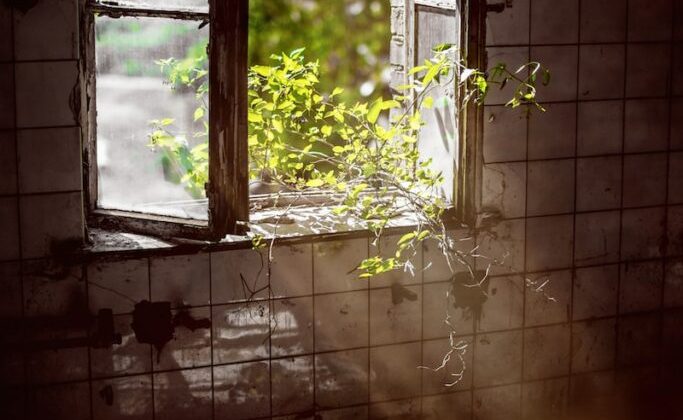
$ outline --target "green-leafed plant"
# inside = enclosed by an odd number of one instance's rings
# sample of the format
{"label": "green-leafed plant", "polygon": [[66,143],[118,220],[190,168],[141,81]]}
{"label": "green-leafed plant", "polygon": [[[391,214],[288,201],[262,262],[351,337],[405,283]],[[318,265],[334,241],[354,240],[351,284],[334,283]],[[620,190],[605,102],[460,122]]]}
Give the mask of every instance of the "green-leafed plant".
{"label": "green-leafed plant", "polygon": [[[416,227],[400,238],[393,253],[387,256],[373,256],[358,263],[359,277],[370,277],[387,271],[412,269],[411,260],[423,240],[437,240],[449,265],[466,262],[466,254],[457,249],[446,235],[446,228],[441,218],[447,205],[437,192],[443,181],[442,174],[433,170],[431,160],[421,158],[417,148],[418,136],[424,123],[422,112],[433,106],[432,92],[442,84],[457,84],[464,93],[463,103],[473,102],[481,104],[492,87],[512,86],[512,96],[507,105],[513,107],[530,104],[542,109],[536,100],[536,83],[548,84],[550,73],[538,63],[528,63],[513,71],[500,63],[487,72],[468,68],[462,62],[452,59],[454,52],[451,45],[440,45],[434,49],[433,57],[409,71],[414,81],[410,84],[397,87],[398,92],[390,98],[377,98],[368,102],[347,103],[340,99],[343,89],[337,88],[327,95],[318,90],[321,76],[318,62],[306,62],[302,49],[272,56],[272,66],[257,65],[250,68],[248,82],[248,100],[250,179],[292,196],[295,204],[310,191],[325,192],[336,216],[358,220],[379,239],[393,218],[406,213],[415,215]],[[193,88],[199,101],[193,117],[204,127],[194,135],[204,141],[191,148],[186,138],[172,134],[173,121],[168,119],[153,121],[154,130],[150,136],[150,145],[161,152],[168,166],[175,167],[176,177],[194,197],[202,195],[208,177],[207,128],[207,76],[204,57],[181,60],[170,59],[159,62],[171,86]]]}

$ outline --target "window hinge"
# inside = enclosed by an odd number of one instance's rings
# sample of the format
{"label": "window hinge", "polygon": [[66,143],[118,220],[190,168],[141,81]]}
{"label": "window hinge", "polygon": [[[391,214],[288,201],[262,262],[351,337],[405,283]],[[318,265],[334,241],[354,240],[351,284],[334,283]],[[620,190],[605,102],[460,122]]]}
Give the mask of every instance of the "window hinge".
{"label": "window hinge", "polygon": [[487,3],[487,12],[492,12],[499,13],[503,12],[506,8],[510,8],[513,7],[513,0],[504,0],[498,3],[490,4]]}

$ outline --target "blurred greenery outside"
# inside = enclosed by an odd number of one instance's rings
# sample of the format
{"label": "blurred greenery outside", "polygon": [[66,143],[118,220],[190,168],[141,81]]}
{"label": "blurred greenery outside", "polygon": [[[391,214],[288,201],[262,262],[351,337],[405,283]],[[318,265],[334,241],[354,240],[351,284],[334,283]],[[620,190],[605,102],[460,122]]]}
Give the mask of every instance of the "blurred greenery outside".
{"label": "blurred greenery outside", "polygon": [[[320,87],[323,92],[331,92],[336,86],[346,89],[341,99],[352,104],[367,97],[388,94],[389,68],[388,62],[390,34],[390,0],[250,0],[249,33],[249,65],[269,65],[271,55],[304,47],[307,61],[321,61],[321,82]],[[168,57],[196,59],[205,56],[208,37],[194,43],[181,54],[168,46],[183,45],[183,40],[196,38],[194,31],[201,22],[185,22],[164,20],[164,24],[144,25],[137,19],[110,19],[97,27],[97,47],[103,57],[111,57],[111,62],[97,64],[109,69],[110,73],[132,76],[159,77],[161,68],[155,61],[145,58],[154,55],[145,53],[151,51],[168,50]]]}

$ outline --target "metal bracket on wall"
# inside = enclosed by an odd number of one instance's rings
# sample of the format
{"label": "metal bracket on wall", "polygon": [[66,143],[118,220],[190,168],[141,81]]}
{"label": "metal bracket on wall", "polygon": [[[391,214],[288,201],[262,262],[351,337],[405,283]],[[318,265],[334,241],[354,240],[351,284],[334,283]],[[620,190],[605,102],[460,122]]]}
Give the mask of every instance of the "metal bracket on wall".
{"label": "metal bracket on wall", "polygon": [[487,1],[487,12],[489,12],[502,13],[506,8],[510,8],[513,7],[513,0],[504,0],[504,1],[496,3],[490,4]]}

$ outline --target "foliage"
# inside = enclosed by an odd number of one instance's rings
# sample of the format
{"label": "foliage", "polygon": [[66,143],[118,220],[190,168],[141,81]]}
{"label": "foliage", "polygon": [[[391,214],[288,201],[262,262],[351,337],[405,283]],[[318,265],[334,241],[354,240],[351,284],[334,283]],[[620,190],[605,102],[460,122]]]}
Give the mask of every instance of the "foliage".
{"label": "foliage", "polygon": [[[486,73],[468,67],[452,57],[455,52],[450,44],[435,47],[433,57],[410,71],[414,83],[398,87],[399,92],[388,99],[380,97],[370,101],[349,103],[341,99],[343,88],[335,88],[328,95],[320,91],[320,63],[305,61],[302,49],[273,56],[271,66],[254,66],[250,69],[248,101],[250,176],[293,196],[295,205],[308,191],[321,191],[331,200],[336,216],[360,220],[379,239],[392,219],[406,213],[417,215],[416,228],[400,238],[392,255],[371,257],[359,263],[360,277],[369,277],[392,270],[411,269],[410,261],[423,241],[430,239],[438,241],[449,265],[458,262],[466,264],[466,256],[448,239],[442,216],[448,204],[436,193],[444,177],[432,169],[432,162],[421,158],[417,148],[418,136],[423,125],[422,111],[433,106],[432,92],[442,84],[455,83],[466,92],[462,101],[482,103],[492,86],[512,86],[513,94],[508,106],[515,107],[529,103],[542,109],[536,101],[536,86],[539,76],[544,84],[549,81],[549,73],[539,63],[528,63],[513,72],[501,63]],[[205,142],[190,149],[185,140],[168,133],[166,120],[154,121],[155,130],[150,137],[153,146],[162,150],[185,170],[182,181],[191,191],[200,190],[206,181],[208,162]],[[180,61],[168,60],[162,63],[171,82],[195,88],[199,99],[206,95],[206,72]],[[206,118],[206,108],[200,104],[196,112],[196,118]],[[255,243],[263,244],[263,238],[256,238]],[[199,136],[206,136],[206,125]]]}

